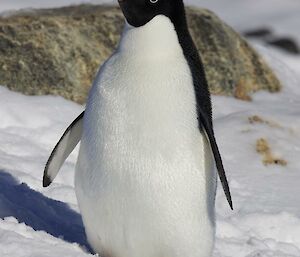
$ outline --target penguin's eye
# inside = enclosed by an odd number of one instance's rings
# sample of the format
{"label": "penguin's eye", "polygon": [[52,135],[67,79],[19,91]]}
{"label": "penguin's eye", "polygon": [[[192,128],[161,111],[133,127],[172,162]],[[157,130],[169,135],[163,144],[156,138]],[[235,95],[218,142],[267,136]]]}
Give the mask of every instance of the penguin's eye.
{"label": "penguin's eye", "polygon": [[154,4],[158,2],[158,0],[149,0],[151,4]]}

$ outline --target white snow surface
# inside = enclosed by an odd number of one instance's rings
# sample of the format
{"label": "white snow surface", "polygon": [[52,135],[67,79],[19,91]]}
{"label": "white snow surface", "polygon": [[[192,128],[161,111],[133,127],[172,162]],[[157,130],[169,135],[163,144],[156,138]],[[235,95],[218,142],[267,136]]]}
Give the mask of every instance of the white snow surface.
{"label": "white snow surface", "polygon": [[[300,204],[299,197],[300,165],[299,161],[300,151],[300,57],[290,55],[270,48],[266,49],[260,42],[253,42],[256,48],[262,53],[278,75],[284,86],[281,93],[260,92],[255,94],[252,102],[246,102],[227,97],[213,96],[215,132],[230,183],[235,211],[230,211],[220,184],[218,188],[216,201],[217,221],[217,236],[214,257],[300,257]],[[74,170],[78,148],[72,154],[63,167],[52,186],[46,189],[42,188],[43,168],[52,149],[70,122],[81,113],[84,107],[58,97],[50,96],[26,96],[9,91],[4,86],[0,89],[0,257],[20,257],[91,256],[87,243],[73,188]],[[201,1],[191,0],[187,2],[207,7],[214,10],[224,19],[236,28],[243,30],[269,24],[276,32],[295,37],[300,42],[299,30],[300,18],[300,2],[296,0],[262,0],[255,2],[248,0],[207,0]],[[32,7],[50,7],[82,2],[75,0],[56,1],[20,0],[0,0],[0,11]],[[271,165],[263,165],[262,158],[256,151],[256,139],[264,138],[268,140],[274,155],[287,161],[287,166]],[[258,115],[269,122],[249,124],[248,117]]]}

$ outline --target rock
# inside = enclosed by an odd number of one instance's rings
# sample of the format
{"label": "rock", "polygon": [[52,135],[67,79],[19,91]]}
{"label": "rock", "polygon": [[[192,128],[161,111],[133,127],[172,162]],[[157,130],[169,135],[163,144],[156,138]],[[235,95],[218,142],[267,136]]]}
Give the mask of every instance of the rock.
{"label": "rock", "polygon": [[279,38],[275,38],[267,40],[267,44],[274,46],[291,54],[294,54],[299,55],[300,53],[300,49],[298,45],[295,41],[294,39],[287,37],[283,37]]}
{"label": "rock", "polygon": [[270,29],[266,28],[257,28],[259,29],[255,29],[248,31],[246,31],[242,33],[245,37],[250,38],[259,39],[263,41],[265,43],[272,46],[279,48],[284,51],[289,53],[299,55],[300,53],[300,48],[297,43],[294,39],[290,37],[278,36],[274,34],[273,33]]}
{"label": "rock", "polygon": [[259,28],[251,30],[246,31],[242,33],[245,37],[254,38],[264,38],[269,36],[273,34],[272,30],[268,28],[266,28],[262,27],[264,28]]}
{"label": "rock", "polygon": [[[79,103],[84,103],[91,84],[99,65],[103,63],[116,47],[123,24],[123,17],[118,7],[106,6],[81,5],[56,9],[50,9],[20,12],[8,17],[0,17],[0,84],[5,85],[10,89],[32,95],[52,94],[59,95]],[[246,100],[251,100],[251,93],[261,89],[276,92],[280,90],[281,86],[279,81],[261,57],[250,47],[248,43],[210,11],[196,8],[187,8],[187,13],[190,30],[204,63],[210,88],[212,93],[237,97]]]}

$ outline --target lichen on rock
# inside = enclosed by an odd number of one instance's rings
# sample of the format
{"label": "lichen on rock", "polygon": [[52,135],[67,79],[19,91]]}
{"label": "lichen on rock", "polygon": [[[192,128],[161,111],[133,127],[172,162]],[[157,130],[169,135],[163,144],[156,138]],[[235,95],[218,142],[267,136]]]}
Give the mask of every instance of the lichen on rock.
{"label": "lichen on rock", "polygon": [[[84,103],[89,89],[99,66],[106,60],[116,47],[120,36],[124,21],[123,17],[118,7],[101,5],[97,6],[89,5],[80,5],[55,9],[36,10],[27,12],[20,12],[14,15],[0,18],[0,84],[4,85],[13,90],[32,95],[55,94],[80,103]],[[210,11],[193,7],[187,7],[187,14],[189,27],[197,48],[203,60],[211,93],[232,96],[245,100],[251,100],[251,93],[261,89],[276,92],[280,90],[281,86],[279,81],[272,71],[264,61],[239,34],[234,31]]]}

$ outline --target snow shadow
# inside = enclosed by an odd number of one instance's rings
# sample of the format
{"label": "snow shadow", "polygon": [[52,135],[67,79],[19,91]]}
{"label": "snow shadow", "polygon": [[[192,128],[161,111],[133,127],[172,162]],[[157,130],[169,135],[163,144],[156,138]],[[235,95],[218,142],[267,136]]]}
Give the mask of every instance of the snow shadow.
{"label": "snow shadow", "polygon": [[37,231],[44,231],[55,237],[60,238],[68,242],[77,243],[85,248],[89,251],[92,251],[87,242],[86,236],[80,214],[74,211],[65,203],[48,198],[42,194],[29,188],[25,183],[20,184],[11,174],[0,170],[0,218],[3,218],[12,216],[16,218],[20,223],[24,223]]}

